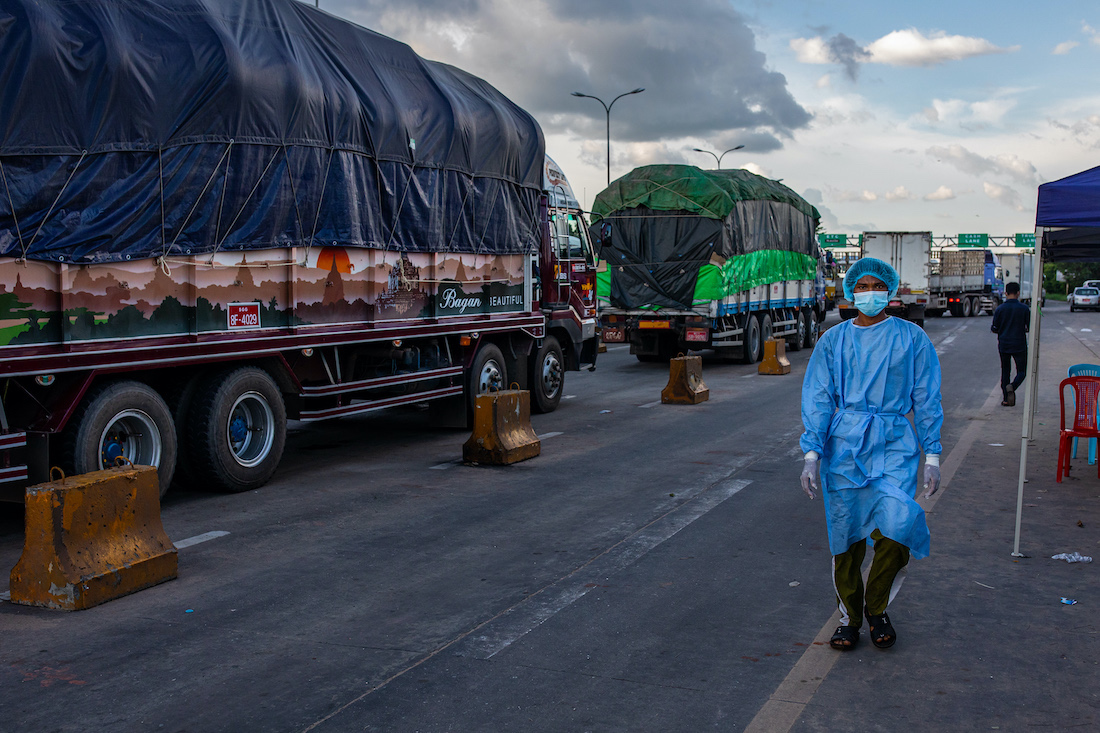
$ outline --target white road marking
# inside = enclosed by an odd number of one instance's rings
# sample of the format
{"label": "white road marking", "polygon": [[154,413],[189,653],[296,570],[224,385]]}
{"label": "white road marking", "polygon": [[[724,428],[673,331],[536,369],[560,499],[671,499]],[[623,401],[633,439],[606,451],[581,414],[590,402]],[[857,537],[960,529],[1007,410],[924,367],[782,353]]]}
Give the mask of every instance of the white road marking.
{"label": "white road marking", "polygon": [[0,600],[6,601],[10,601],[11,595],[9,590],[8,592],[4,592],[0,593]]}
{"label": "white road marking", "polygon": [[662,400],[655,400],[657,401],[650,402],[645,404],[639,405],[639,409],[646,409],[662,404]]}
{"label": "white road marking", "polygon": [[229,535],[229,531],[211,531],[205,533],[181,540],[174,543],[175,549],[181,549],[198,544],[221,537]]}
{"label": "white road marking", "polygon": [[935,344],[937,355],[943,356],[942,348],[948,346],[957,338],[960,333],[968,327],[969,322],[964,322],[952,330],[951,330],[941,339],[939,343]]}
{"label": "white road marking", "polygon": [[480,631],[467,637],[463,655],[483,659],[491,658],[584,596],[600,582],[632,565],[652,550],[750,484],[748,479],[727,479],[708,491],[701,493],[688,502],[676,507],[615,545],[605,552],[558,581],[535,593],[485,624]]}
{"label": "white road marking", "polygon": [[429,470],[445,470],[450,468],[461,463],[461,460],[456,459],[448,462],[431,466]]}
{"label": "white road marking", "polygon": [[553,432],[549,432],[535,436],[542,440],[543,440],[559,436],[565,434],[561,431],[555,431]]}

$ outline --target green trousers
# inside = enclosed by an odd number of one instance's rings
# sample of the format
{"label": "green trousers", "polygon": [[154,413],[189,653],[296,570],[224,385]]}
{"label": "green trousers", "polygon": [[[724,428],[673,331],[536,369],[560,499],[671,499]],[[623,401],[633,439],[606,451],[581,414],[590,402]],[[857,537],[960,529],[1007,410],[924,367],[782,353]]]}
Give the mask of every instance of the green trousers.
{"label": "green trousers", "polygon": [[885,610],[900,586],[899,574],[908,564],[910,557],[909,549],[904,545],[885,537],[876,529],[871,535],[875,550],[865,589],[862,574],[862,565],[866,554],[867,544],[864,540],[852,544],[846,552],[833,557],[833,578],[843,625],[861,626],[865,609],[868,615],[881,615]]}

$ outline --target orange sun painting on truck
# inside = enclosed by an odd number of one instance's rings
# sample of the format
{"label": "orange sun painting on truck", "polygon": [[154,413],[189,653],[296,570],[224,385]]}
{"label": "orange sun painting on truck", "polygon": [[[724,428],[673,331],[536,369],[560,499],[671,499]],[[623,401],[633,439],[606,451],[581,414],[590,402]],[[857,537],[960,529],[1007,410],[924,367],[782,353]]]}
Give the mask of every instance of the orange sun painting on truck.
{"label": "orange sun painting on truck", "polygon": [[344,274],[349,274],[353,272],[354,268],[347,253],[343,248],[329,247],[324,247],[318,255],[317,265],[317,269],[330,270],[334,269],[338,272]]}

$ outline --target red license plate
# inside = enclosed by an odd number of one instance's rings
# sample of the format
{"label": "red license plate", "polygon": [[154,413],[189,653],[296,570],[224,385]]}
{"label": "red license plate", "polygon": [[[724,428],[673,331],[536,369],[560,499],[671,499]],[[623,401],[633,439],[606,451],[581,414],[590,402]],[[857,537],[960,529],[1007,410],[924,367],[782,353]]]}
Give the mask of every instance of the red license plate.
{"label": "red license plate", "polygon": [[231,330],[257,328],[260,326],[260,308],[258,303],[229,303],[227,312],[228,328]]}
{"label": "red license plate", "polygon": [[622,343],[625,339],[623,330],[616,328],[605,328],[602,331],[602,340],[606,343]]}
{"label": "red license plate", "polygon": [[686,331],[685,340],[689,342],[706,342],[708,339],[708,332],[704,330],[692,330],[690,329]]}

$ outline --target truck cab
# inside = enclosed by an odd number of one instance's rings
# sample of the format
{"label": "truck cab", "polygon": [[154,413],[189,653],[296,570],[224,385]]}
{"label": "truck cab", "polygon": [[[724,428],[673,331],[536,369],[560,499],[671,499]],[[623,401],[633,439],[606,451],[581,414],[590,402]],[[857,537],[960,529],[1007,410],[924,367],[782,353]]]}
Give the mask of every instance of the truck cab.
{"label": "truck cab", "polygon": [[560,384],[562,370],[578,370],[583,364],[594,368],[598,349],[596,334],[596,259],[588,235],[587,221],[564,173],[550,157],[546,156],[544,165],[545,223],[542,246],[537,261],[540,289],[536,298],[547,323],[546,334],[532,363],[532,380],[542,380],[542,388],[532,390],[535,395],[543,394],[555,402],[560,399],[560,389],[554,390],[554,383]]}

